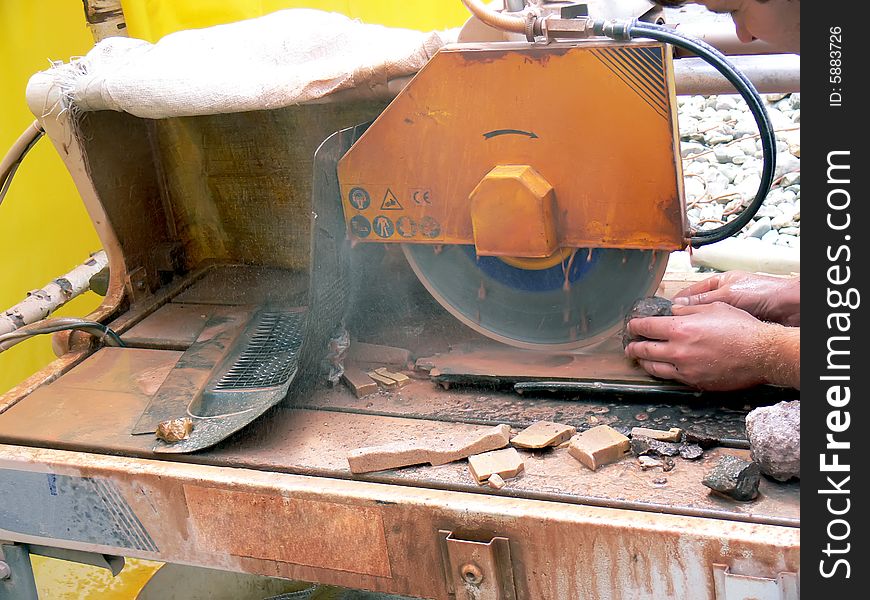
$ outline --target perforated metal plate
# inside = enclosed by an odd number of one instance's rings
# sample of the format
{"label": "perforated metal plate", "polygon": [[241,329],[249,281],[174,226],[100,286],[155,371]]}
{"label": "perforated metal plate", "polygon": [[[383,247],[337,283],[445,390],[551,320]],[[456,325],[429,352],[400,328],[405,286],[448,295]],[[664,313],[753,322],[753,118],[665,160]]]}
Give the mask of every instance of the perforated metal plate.
{"label": "perforated metal plate", "polygon": [[262,314],[256,324],[252,337],[239,356],[229,369],[214,386],[214,391],[227,391],[268,387],[284,385],[295,375],[298,363],[298,355],[303,340],[302,331],[303,312],[293,313],[267,312]]}

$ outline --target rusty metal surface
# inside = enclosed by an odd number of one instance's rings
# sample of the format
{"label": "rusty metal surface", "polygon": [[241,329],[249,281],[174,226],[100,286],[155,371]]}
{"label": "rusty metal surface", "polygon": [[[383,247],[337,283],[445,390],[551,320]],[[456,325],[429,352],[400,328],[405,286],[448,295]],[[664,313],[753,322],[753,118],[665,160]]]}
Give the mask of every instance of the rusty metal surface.
{"label": "rusty metal surface", "polygon": [[[593,600],[716,600],[714,565],[725,565],[733,574],[771,578],[782,572],[798,572],[800,555],[798,528],[604,508],[499,496],[273,473],[0,445],[0,468],[5,477],[31,472],[53,473],[59,478],[96,480],[117,490],[113,502],[135,514],[152,549],[123,550],[126,555],[445,600],[449,598],[443,555],[444,532],[451,532],[452,539],[485,542],[502,537],[510,550],[509,568],[518,600],[578,598]],[[117,552],[117,546],[41,538],[33,533],[0,529],[1,538],[103,552]],[[268,526],[283,532],[281,547],[247,546],[249,531]],[[303,547],[294,535],[320,539],[322,546]],[[83,513],[69,525],[85,528],[94,517]],[[302,506],[315,508],[306,519],[294,510]],[[214,507],[226,508],[214,522]],[[323,537],[323,532],[339,532],[334,536]]]}
{"label": "rusty metal surface", "polygon": [[204,276],[171,300],[176,303],[231,305],[250,305],[277,304],[287,306],[305,305],[308,282],[308,273],[277,268],[255,267],[243,265],[216,265],[208,270]]}
{"label": "rusty metal surface", "polygon": [[209,319],[218,314],[224,314],[230,309],[221,305],[166,303],[147,318],[135,325],[121,337],[127,346],[174,350],[185,350],[198,339]]}
{"label": "rusty metal surface", "polygon": [[[486,419],[522,425],[543,418],[577,425],[584,429],[594,424],[618,422],[613,407],[549,401],[532,401],[495,392],[482,396],[477,391],[445,392],[429,382],[416,381],[396,392],[357,401],[344,387],[313,392],[304,402],[320,406],[320,410],[276,409],[214,449],[177,460],[217,465],[350,479],[346,456],[351,450],[413,435],[463,433],[480,426],[465,423]],[[542,453],[526,453],[526,473],[497,493],[476,485],[464,461],[438,467],[416,467],[365,475],[359,479],[404,485],[557,500],[562,502],[636,508],[641,510],[780,524],[795,524],[799,519],[799,485],[763,482],[761,499],[751,504],[728,503],[711,496],[701,482],[707,463],[721,452],[742,452],[737,450],[714,451],[703,462],[678,461],[677,469],[667,474],[668,485],[652,485],[653,472],[642,472],[629,460],[603,468],[598,472],[587,471],[563,449]],[[38,391],[0,416],[0,442],[147,457],[152,456],[153,437],[128,434],[145,406],[181,353],[168,351],[111,348],[98,351],[94,369],[86,361],[68,387],[63,379]],[[649,418],[626,423],[662,426],[673,423],[674,414],[661,422],[657,415],[674,409],[636,404],[630,409]],[[419,418],[340,412],[317,400],[321,395],[340,407],[355,404],[361,413],[391,405],[393,414],[415,415]],[[690,412],[676,419],[676,426],[695,427],[705,421],[703,412]],[[742,414],[735,411],[733,424],[742,420]],[[428,411],[432,418],[418,417]],[[127,359],[123,352],[136,353]]]}
{"label": "rusty metal surface", "polygon": [[[192,524],[200,530],[203,542],[207,547],[233,555],[330,569],[380,577],[390,577],[390,567],[382,515],[375,507],[351,507],[330,503],[235,490],[221,490],[199,485],[183,485]],[[247,520],[247,527],[236,529],[233,536],[226,535],[237,523],[245,521],[252,513],[269,515],[269,519]]]}
{"label": "rusty metal surface", "polygon": [[[457,45],[437,53],[338,164],[342,195],[350,237],[359,241],[470,244],[475,241],[467,198],[489,170],[500,165],[530,165],[555,189],[555,214],[559,246],[674,250],[682,247],[686,223],[682,195],[669,50],[651,42],[622,44],[595,41],[574,45]],[[504,236],[526,236],[528,231],[505,228]],[[632,177],[625,177],[625,165],[631,165]]]}

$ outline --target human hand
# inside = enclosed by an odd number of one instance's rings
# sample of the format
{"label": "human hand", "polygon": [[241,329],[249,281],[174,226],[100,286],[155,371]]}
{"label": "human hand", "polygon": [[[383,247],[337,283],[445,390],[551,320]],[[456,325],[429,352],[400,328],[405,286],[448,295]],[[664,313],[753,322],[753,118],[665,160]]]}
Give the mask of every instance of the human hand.
{"label": "human hand", "polygon": [[788,326],[800,326],[800,278],[785,278],[754,274],[738,271],[731,271],[716,275],[692,285],[679,292],[673,299],[674,304],[691,306],[722,302],[743,310],[760,320],[773,322]]}
{"label": "human hand", "polygon": [[[627,356],[637,360],[640,366],[654,376],[666,379],[673,379],[704,390],[721,391],[740,389],[766,383],[799,387],[799,329],[782,327],[760,321],[741,309],[721,302],[690,306],[673,306],[674,317],[633,318],[628,325],[630,333],[635,336],[642,336],[650,340],[630,342],[625,351]],[[797,347],[793,346],[795,332]],[[783,340],[783,335],[792,336]]]}

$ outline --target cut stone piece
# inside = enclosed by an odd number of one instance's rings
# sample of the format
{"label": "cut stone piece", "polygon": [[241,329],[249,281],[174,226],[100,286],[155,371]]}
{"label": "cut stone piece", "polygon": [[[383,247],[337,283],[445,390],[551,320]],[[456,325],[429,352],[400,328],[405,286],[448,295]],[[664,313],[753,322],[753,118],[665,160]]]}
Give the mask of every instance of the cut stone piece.
{"label": "cut stone piece", "polygon": [[353,392],[358,399],[378,392],[379,388],[377,383],[363,371],[354,365],[349,364],[345,364],[344,371],[342,378],[345,383]]}
{"label": "cut stone piece", "polygon": [[516,447],[532,449],[539,449],[552,446],[557,446],[570,439],[576,432],[575,427],[547,421],[537,421],[522,431],[511,440],[511,444]]}
{"label": "cut stone piece", "polygon": [[373,371],[367,373],[368,376],[375,381],[380,385],[388,390],[397,389],[399,384],[394,379],[385,376],[381,374]]}
{"label": "cut stone piece", "polygon": [[453,434],[445,433],[425,437],[402,440],[378,446],[361,448],[351,451],[348,455],[348,463],[352,473],[364,473],[426,463],[433,465],[440,465],[466,458],[471,455],[503,448],[509,444],[510,427],[504,424],[472,433]]}
{"label": "cut stone piece", "polygon": [[495,473],[490,476],[487,482],[490,488],[498,490],[503,488],[506,484],[505,480],[499,475],[499,474]]}
{"label": "cut stone piece", "polygon": [[479,484],[484,484],[494,474],[498,475],[503,479],[508,479],[514,477],[524,469],[524,463],[522,457],[515,448],[507,448],[502,450],[498,450],[475,455],[469,456],[469,470]]}
{"label": "cut stone piece", "polygon": [[753,459],[759,463],[762,473],[779,481],[786,481],[792,478],[800,478],[800,401],[781,402],[773,406],[756,408],[746,417],[746,430]]}
{"label": "cut stone piece", "polygon": [[665,442],[679,442],[682,435],[682,430],[678,428],[672,428],[667,431],[658,430],[641,427],[633,427],[631,433],[631,437],[644,437]]}
{"label": "cut stone piece", "polygon": [[729,455],[721,458],[717,465],[706,474],[702,482],[706,487],[740,501],[748,501],[757,498],[761,471],[758,463],[743,460],[737,457]]}
{"label": "cut stone piece", "polygon": [[630,448],[630,442],[628,438],[607,425],[599,425],[573,437],[569,446],[569,454],[579,461],[588,468],[594,471],[603,465],[615,462],[623,458]]}
{"label": "cut stone piece", "polygon": [[390,371],[385,368],[374,369],[376,373],[390,379],[394,380],[399,388],[403,387],[411,381],[409,377],[403,374]]}

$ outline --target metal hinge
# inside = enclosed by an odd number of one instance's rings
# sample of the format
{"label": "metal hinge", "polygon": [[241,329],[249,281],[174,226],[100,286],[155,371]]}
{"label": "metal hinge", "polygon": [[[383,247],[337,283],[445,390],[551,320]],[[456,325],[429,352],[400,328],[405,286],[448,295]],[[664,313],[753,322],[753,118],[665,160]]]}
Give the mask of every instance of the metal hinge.
{"label": "metal hinge", "polygon": [[713,575],[716,600],[799,600],[800,594],[799,580],[796,573],[788,572],[780,572],[775,579],[740,575],[730,573],[730,567],[718,564],[713,564]]}
{"label": "metal hinge", "polygon": [[456,600],[516,600],[516,592],[508,538],[494,537],[488,542],[469,541],[455,538],[451,531],[439,530],[448,593]]}

